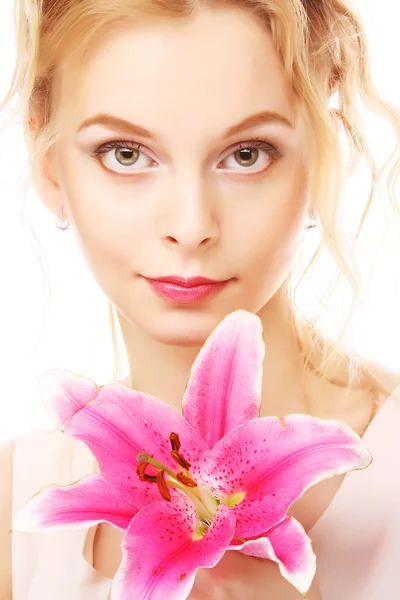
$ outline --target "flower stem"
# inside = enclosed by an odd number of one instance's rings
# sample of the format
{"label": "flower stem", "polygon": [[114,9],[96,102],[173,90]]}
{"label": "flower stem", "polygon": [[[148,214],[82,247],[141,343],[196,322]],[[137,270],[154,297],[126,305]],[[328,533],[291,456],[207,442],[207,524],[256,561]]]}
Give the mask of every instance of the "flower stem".
{"label": "flower stem", "polygon": [[147,460],[148,463],[151,464],[159,469],[163,471],[173,478],[175,481],[176,479],[176,475],[174,471],[173,471],[168,467],[151,457],[148,457]]}

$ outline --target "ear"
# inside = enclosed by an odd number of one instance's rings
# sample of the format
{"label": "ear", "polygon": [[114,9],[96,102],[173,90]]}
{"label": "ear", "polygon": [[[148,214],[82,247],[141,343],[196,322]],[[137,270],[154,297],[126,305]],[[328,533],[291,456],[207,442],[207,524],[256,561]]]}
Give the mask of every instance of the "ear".
{"label": "ear", "polygon": [[[56,166],[51,148],[43,158],[41,162],[32,167],[31,175],[31,179],[38,196],[44,205],[51,213],[55,213],[57,209],[61,207],[64,200],[61,189],[57,180]],[[37,124],[36,120],[32,117],[29,121],[29,126],[30,132],[26,142],[29,152],[33,151],[35,140],[34,132]],[[64,207],[63,212],[64,219],[67,217]]]}

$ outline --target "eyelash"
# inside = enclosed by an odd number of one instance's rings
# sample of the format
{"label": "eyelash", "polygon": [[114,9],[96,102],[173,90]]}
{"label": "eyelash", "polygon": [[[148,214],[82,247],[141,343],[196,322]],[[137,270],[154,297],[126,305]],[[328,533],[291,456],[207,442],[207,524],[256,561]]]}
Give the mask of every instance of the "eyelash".
{"label": "eyelash", "polygon": [[[241,143],[236,147],[234,147],[231,153],[225,158],[238,151],[245,149],[260,148],[268,153],[271,157],[271,162],[274,162],[284,156],[277,147],[269,143],[267,139],[261,138],[255,138]],[[106,154],[114,149],[134,149],[139,151],[142,145],[132,140],[127,140],[115,139],[103,144],[90,154],[93,158],[99,157]],[[249,171],[248,176],[252,173],[259,174],[265,171],[269,167],[256,171]],[[109,170],[114,173],[118,171]]]}

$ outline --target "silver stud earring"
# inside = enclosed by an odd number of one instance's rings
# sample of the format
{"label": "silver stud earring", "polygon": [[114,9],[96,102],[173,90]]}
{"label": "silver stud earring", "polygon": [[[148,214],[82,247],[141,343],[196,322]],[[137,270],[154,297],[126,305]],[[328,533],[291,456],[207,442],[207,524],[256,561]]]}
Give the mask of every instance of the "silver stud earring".
{"label": "silver stud earring", "polygon": [[[55,224],[57,228],[63,231],[64,231],[68,230],[70,226],[70,222],[62,217],[61,209],[57,209],[56,214],[56,219]],[[307,230],[316,227],[316,219],[313,215],[308,215],[309,221],[305,226],[304,228]]]}
{"label": "silver stud earring", "polygon": [[63,231],[64,231],[68,230],[70,226],[70,222],[62,217],[61,209],[57,209],[56,214],[56,219],[55,224],[57,228]]}
{"label": "silver stud earring", "polygon": [[309,219],[308,221],[304,228],[307,230],[308,230],[317,226],[316,216],[315,218],[312,212],[311,215],[309,213],[308,218]]}

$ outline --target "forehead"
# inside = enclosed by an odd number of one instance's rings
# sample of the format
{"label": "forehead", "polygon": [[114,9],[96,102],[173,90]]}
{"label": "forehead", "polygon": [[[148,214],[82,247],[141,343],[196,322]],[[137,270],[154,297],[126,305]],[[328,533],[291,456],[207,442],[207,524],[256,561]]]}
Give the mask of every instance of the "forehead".
{"label": "forehead", "polygon": [[251,14],[242,10],[225,8],[221,10],[204,9],[189,19],[160,19],[122,26],[99,41],[73,69],[62,69],[60,96],[63,108],[69,111],[70,122],[75,125],[96,113],[110,113],[142,124],[146,127],[167,136],[173,126],[192,134],[207,126],[211,129],[218,123],[218,127],[225,129],[237,119],[253,112],[268,110],[280,112],[293,120],[293,98],[280,60],[267,27]]}

